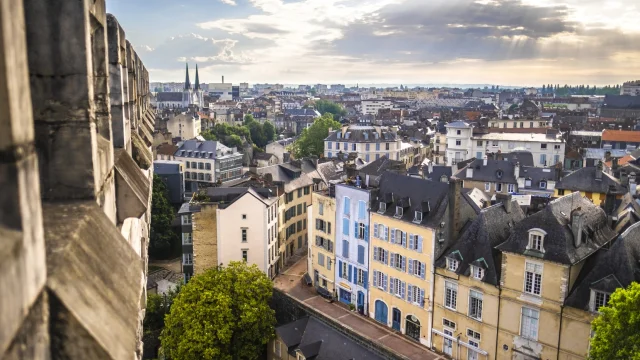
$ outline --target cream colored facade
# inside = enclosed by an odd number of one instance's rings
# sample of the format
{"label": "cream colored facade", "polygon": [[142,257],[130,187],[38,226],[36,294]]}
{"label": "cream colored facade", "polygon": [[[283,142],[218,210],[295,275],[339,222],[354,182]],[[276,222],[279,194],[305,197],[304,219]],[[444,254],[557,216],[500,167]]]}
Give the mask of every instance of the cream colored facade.
{"label": "cream colored facade", "polygon": [[[440,352],[448,355],[455,359],[496,359],[496,343],[498,323],[499,299],[500,291],[498,287],[470,277],[459,275],[446,269],[435,268],[435,291],[433,312],[434,316],[433,327],[433,348]],[[470,316],[469,307],[472,291],[475,298],[481,297],[482,305],[481,315],[479,319]],[[456,290],[455,301],[455,306],[445,300],[445,287]]]}
{"label": "cream colored facade", "polygon": [[308,227],[309,238],[308,245],[308,273],[311,277],[315,287],[323,287],[333,294],[335,289],[335,235],[336,203],[335,198],[328,195],[328,191],[321,192],[312,192],[312,200],[308,212],[309,216]]}
{"label": "cream colored facade", "polygon": [[543,119],[536,119],[532,120],[528,119],[492,119],[488,121],[489,127],[494,128],[545,128],[550,126],[549,122]]}
{"label": "cream colored facade", "polygon": [[304,174],[300,177],[285,186],[285,190],[290,190],[282,194],[279,198],[278,206],[279,220],[278,232],[279,254],[278,270],[284,267],[288,258],[289,258],[300,250],[306,250],[307,246],[308,236],[307,230],[309,225],[308,223],[307,208],[312,202],[311,194],[313,181]]}
{"label": "cream colored facade", "polygon": [[[584,315],[580,315],[575,309],[565,310],[562,306],[568,290],[572,288],[584,262],[569,266],[517,254],[503,252],[501,283],[502,291],[499,312],[498,359],[554,359],[559,358],[558,343],[565,347],[562,359],[578,359],[587,357],[589,336],[584,334],[585,328],[581,323],[580,319],[584,320]],[[526,292],[525,285],[525,268],[541,276],[539,294]],[[572,317],[571,313],[576,313],[575,319],[563,324],[562,317]],[[571,352],[576,356],[568,356]]]}
{"label": "cream colored facade", "polygon": [[437,165],[446,165],[447,143],[447,139],[446,134],[436,133],[434,137],[433,150],[432,154],[432,158],[436,166]]}
{"label": "cream colored facade", "polygon": [[199,116],[191,113],[184,113],[177,115],[167,121],[167,130],[175,137],[179,137],[183,140],[187,140],[192,139],[199,135],[201,131],[201,120]]}
{"label": "cream colored facade", "polygon": [[[371,212],[370,224],[372,225],[369,264],[369,316],[382,324],[395,329],[427,346],[431,340],[431,317],[429,306],[433,293],[433,279],[432,275],[433,259],[433,245],[434,233],[432,229]],[[401,234],[406,246],[392,242]],[[421,246],[416,245],[418,238]],[[401,264],[396,266],[399,259]],[[412,245],[416,250],[411,249]]]}

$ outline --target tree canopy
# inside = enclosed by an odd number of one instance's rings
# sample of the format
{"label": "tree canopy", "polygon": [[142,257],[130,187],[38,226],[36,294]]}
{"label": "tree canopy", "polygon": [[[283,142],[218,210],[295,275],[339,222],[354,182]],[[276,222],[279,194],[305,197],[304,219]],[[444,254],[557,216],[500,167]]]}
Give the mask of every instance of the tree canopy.
{"label": "tree canopy", "polygon": [[304,129],[299,138],[291,145],[290,150],[296,159],[314,155],[320,157],[324,151],[324,139],[328,136],[329,128],[338,129],[341,127],[340,123],[334,120],[332,114],[326,113],[322,116],[315,119],[313,124],[308,128]]}
{"label": "tree canopy", "polygon": [[225,267],[214,268],[194,277],[184,286],[172,305],[170,313],[165,319],[165,327],[162,333],[161,341],[165,355],[174,360],[191,359],[247,360],[260,358],[266,345],[274,336],[275,315],[268,302],[272,295],[272,284],[268,277],[254,265],[249,266],[243,262],[231,262]]}
{"label": "tree canopy", "polygon": [[599,308],[600,315],[592,322],[592,328],[594,332],[591,342],[589,357],[592,360],[614,360],[621,359],[640,360],[640,284],[634,282],[627,289],[621,288],[618,289],[611,295],[607,306]]}
{"label": "tree canopy", "polygon": [[242,136],[251,144],[263,149],[267,144],[275,139],[276,133],[275,127],[271,122],[267,121],[263,124],[255,120],[251,114],[246,114],[242,126],[235,126],[224,123],[217,123],[212,129],[202,132],[201,136],[207,140],[218,141],[222,142],[225,146],[242,148]]}
{"label": "tree canopy", "polygon": [[168,199],[168,191],[162,180],[158,175],[154,175],[153,181],[152,198],[152,202],[149,250],[149,255],[153,258],[159,259],[170,257],[172,248],[178,243],[178,238],[176,234],[172,229],[171,224],[174,218],[174,211]]}
{"label": "tree canopy", "polygon": [[315,103],[315,107],[321,114],[330,113],[332,114],[334,119],[339,119],[347,114],[346,110],[340,105],[334,102],[327,100],[317,100]]}
{"label": "tree canopy", "polygon": [[169,313],[171,305],[174,299],[180,291],[181,285],[180,283],[176,288],[171,289],[165,294],[148,294],[145,313],[145,317],[143,321],[143,326],[144,358],[157,358],[160,345],[160,335],[164,326],[164,321],[165,315]]}

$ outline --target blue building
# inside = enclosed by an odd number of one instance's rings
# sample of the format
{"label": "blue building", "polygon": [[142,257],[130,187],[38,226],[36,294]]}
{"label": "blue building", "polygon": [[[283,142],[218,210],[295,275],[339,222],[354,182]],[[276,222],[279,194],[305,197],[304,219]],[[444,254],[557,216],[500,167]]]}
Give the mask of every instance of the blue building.
{"label": "blue building", "polygon": [[368,314],[368,293],[369,225],[369,208],[372,196],[371,192],[376,190],[361,188],[351,184],[337,184],[336,189],[336,291],[340,301],[347,304],[353,304],[360,313]]}
{"label": "blue building", "polygon": [[169,193],[169,201],[173,204],[180,204],[184,202],[185,192],[185,186],[183,165],[181,161],[157,160],[154,163],[154,174],[158,175],[162,180],[167,188]]}

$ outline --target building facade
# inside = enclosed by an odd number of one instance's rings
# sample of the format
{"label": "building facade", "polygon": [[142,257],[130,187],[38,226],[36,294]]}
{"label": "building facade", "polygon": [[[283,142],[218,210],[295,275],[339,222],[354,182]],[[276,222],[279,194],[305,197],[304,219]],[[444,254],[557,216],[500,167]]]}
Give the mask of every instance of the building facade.
{"label": "building facade", "polygon": [[170,118],[167,122],[167,131],[171,133],[173,137],[177,137],[183,140],[193,139],[200,134],[202,125],[200,115],[196,112],[184,112]]}
{"label": "building facade", "polygon": [[308,207],[312,202],[311,192],[313,185],[312,179],[305,174],[301,174],[299,177],[284,186],[284,192],[280,195],[278,204],[279,220],[278,232],[279,234],[279,247],[278,251],[279,261],[276,270],[278,272],[287,265],[287,260],[298,254],[302,254],[307,251],[309,237],[308,230],[308,218],[307,213]]}
{"label": "building facade", "polygon": [[376,160],[383,156],[393,160],[400,160],[400,156],[402,148],[402,141],[397,135],[397,128],[393,128],[374,126],[350,125],[352,126],[344,126],[340,129],[336,131],[331,131],[324,142],[324,156],[328,158],[337,157],[339,153],[358,153],[359,157],[368,162]]}
{"label": "building facade", "polygon": [[242,174],[242,164],[243,154],[239,152],[236,148],[228,148],[219,142],[213,141],[209,141],[187,140],[180,144],[178,149],[174,155],[176,161],[181,161],[185,167],[185,182],[201,182],[208,183],[225,182],[239,178]]}
{"label": "building facade", "polygon": [[392,106],[392,100],[372,99],[368,99],[366,100],[361,100],[362,114],[367,115],[377,115],[379,110],[384,109],[390,109]]}
{"label": "building facade", "polygon": [[475,156],[472,150],[471,137],[473,128],[468,123],[461,121],[457,121],[446,124],[445,126],[447,130],[446,141],[446,165],[451,166]]}
{"label": "building facade", "polygon": [[326,289],[330,294],[335,294],[335,271],[336,263],[335,250],[336,228],[335,224],[336,216],[336,205],[335,196],[327,189],[322,191],[314,191],[312,194],[312,201],[309,207],[309,219],[308,223],[312,225],[308,229],[310,241],[308,243],[308,272],[311,276],[313,284],[316,288],[320,287]]}
{"label": "building facade", "polygon": [[371,200],[371,191],[348,184],[339,184],[335,186],[336,192],[336,262],[335,275],[338,299],[345,304],[352,304],[358,312],[365,315],[369,313],[368,304],[369,239],[369,208]]}

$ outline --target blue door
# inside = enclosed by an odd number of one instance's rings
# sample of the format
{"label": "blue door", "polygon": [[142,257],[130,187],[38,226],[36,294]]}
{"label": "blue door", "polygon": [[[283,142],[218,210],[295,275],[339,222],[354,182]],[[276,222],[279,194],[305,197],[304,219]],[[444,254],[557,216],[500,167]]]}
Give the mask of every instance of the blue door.
{"label": "blue door", "polygon": [[395,308],[393,308],[392,313],[392,328],[395,330],[400,331],[401,316],[401,312],[399,309]]}
{"label": "blue door", "polygon": [[364,314],[364,294],[362,291],[358,291],[357,300],[357,310],[362,314]]}
{"label": "blue door", "polygon": [[387,326],[388,322],[388,309],[386,304],[379,300],[378,299],[375,303],[375,320]]}

